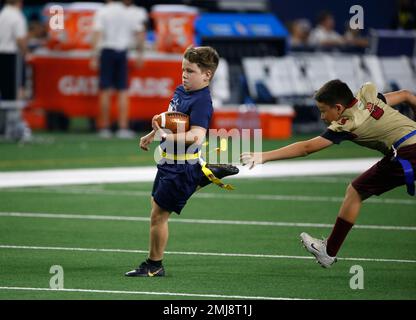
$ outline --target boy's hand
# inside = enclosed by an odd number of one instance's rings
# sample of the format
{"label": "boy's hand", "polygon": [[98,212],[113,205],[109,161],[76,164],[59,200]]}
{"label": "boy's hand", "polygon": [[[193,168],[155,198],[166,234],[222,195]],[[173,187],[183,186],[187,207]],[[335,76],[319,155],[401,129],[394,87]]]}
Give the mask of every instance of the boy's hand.
{"label": "boy's hand", "polygon": [[140,142],[139,144],[140,148],[146,151],[149,151],[149,145],[153,142],[154,136],[149,134],[140,138]]}
{"label": "boy's hand", "polygon": [[261,153],[245,152],[240,155],[240,159],[243,165],[250,165],[249,169],[251,169],[257,164],[262,164],[263,162],[263,154]]}

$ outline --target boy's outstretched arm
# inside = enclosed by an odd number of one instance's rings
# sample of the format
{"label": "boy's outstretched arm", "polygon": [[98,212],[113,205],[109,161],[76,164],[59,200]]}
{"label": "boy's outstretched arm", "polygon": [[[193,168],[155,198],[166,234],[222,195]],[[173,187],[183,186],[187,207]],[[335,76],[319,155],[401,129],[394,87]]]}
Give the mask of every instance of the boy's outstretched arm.
{"label": "boy's outstretched arm", "polygon": [[416,112],[416,96],[411,92],[407,90],[398,90],[400,91],[388,92],[390,93],[385,93],[384,96],[388,105],[393,106],[402,103],[406,103],[411,106],[414,111]]}
{"label": "boy's outstretched arm", "polygon": [[241,161],[243,165],[250,165],[250,170],[257,164],[265,163],[265,162],[277,160],[288,159],[299,157],[303,157],[328,147],[334,143],[320,136],[319,136],[312,139],[304,141],[297,142],[281,148],[275,150],[264,152],[255,153],[249,152],[242,153],[240,157]]}

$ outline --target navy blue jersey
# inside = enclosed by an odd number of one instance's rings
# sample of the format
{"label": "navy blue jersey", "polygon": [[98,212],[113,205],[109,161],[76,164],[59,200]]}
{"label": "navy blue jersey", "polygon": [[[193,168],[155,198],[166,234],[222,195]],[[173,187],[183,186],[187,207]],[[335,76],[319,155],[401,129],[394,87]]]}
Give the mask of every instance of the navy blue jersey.
{"label": "navy blue jersey", "polygon": [[195,126],[200,126],[208,130],[213,112],[212,101],[209,88],[208,86],[198,90],[192,91],[186,91],[181,84],[176,89],[174,93],[173,97],[170,102],[168,111],[176,111],[184,113],[190,115],[190,127]]}
{"label": "navy blue jersey", "polygon": [[[189,115],[190,127],[197,126],[209,129],[210,122],[212,117],[213,109],[210,91],[208,86],[198,90],[192,91],[186,91],[181,84],[176,89],[169,105],[168,111],[177,111]],[[176,142],[161,142],[161,146],[163,150],[172,153],[180,154],[185,153],[189,146],[185,145],[186,150],[179,148]],[[196,152],[200,149],[199,145],[197,149],[193,148],[190,153]]]}
{"label": "navy blue jersey", "polygon": [[[187,201],[195,191],[201,180],[204,174],[199,163],[194,161],[193,163],[186,162],[182,164],[174,163],[165,163],[157,165],[158,171],[153,186],[152,195],[155,202],[162,208],[170,212],[174,211],[179,214]],[[199,126],[208,129],[213,112],[212,102],[209,87],[201,88],[203,89],[187,92],[181,84],[176,89],[169,105],[169,111],[176,111],[184,113],[190,116],[190,127],[195,126]],[[187,151],[185,150],[179,150],[175,142],[173,146],[166,145],[167,141],[160,143],[165,145],[161,146],[163,150],[172,153],[172,151],[167,151],[166,148],[172,150],[176,155]],[[193,153],[198,150],[192,150]]]}

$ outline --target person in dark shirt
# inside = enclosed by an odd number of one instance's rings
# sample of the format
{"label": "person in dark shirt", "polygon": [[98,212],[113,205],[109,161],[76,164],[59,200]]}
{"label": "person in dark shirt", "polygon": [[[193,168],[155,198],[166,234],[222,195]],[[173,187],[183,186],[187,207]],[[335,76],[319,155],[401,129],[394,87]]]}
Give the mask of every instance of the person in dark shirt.
{"label": "person in dark shirt", "polygon": [[[154,140],[157,133],[161,135],[160,149],[162,157],[157,166],[158,170],[154,182],[151,201],[152,205],[150,231],[150,247],[148,259],[140,264],[138,268],[127,272],[125,276],[137,276],[148,277],[165,275],[165,270],[162,264],[164,252],[168,239],[168,220],[171,212],[180,213],[187,201],[197,189],[210,183],[206,172],[212,173],[200,155],[199,151],[209,128],[211,118],[213,113],[213,109],[209,85],[217,68],[219,60],[218,52],[211,47],[190,47],[185,51],[182,64],[182,84],[177,87],[170,102],[168,111],[176,111],[189,115],[189,130],[185,132],[169,133],[160,128],[154,117],[152,121],[153,130],[148,134],[140,139],[140,147],[148,152],[150,143]],[[221,176],[238,173],[235,167],[229,166],[229,170],[223,170]],[[215,174],[210,176],[215,178]]]}

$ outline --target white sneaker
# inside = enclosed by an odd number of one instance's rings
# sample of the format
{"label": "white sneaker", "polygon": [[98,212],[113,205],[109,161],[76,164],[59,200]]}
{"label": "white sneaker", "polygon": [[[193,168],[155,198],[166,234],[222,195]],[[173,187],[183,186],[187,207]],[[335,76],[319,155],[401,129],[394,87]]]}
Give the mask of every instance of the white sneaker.
{"label": "white sneaker", "polygon": [[101,138],[107,139],[112,137],[112,132],[108,129],[100,129],[98,132],[98,136]]}
{"label": "white sneaker", "polygon": [[135,138],[136,135],[135,132],[128,129],[119,129],[116,133],[117,138],[126,139],[130,139]]}
{"label": "white sneaker", "polygon": [[320,265],[325,268],[329,268],[337,261],[337,257],[332,257],[328,255],[326,250],[327,246],[326,244],[326,240],[315,239],[308,234],[304,232],[300,234],[301,241],[306,249],[308,251],[314,255]]}

